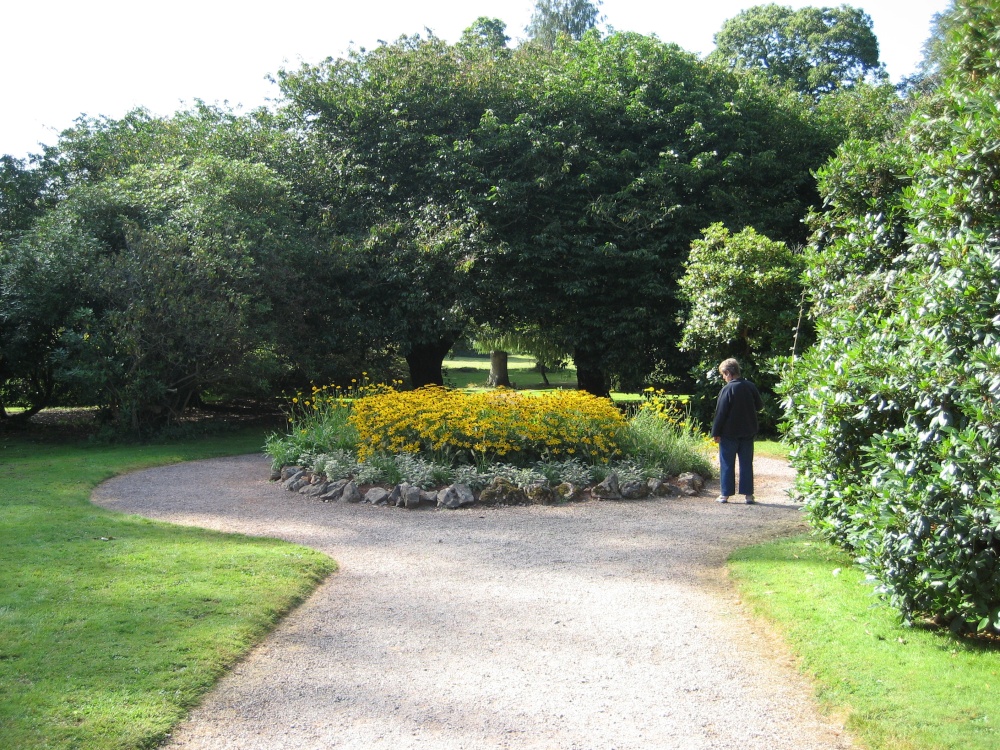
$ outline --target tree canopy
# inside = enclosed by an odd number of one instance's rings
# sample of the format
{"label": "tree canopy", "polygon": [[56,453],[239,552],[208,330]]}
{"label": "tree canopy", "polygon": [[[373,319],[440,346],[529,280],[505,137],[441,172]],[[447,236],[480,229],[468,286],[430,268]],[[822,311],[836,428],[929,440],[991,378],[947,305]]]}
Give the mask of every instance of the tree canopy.
{"label": "tree canopy", "polygon": [[807,6],[797,10],[773,3],[748,8],[726,22],[715,36],[716,47],[710,56],[735,68],[758,69],[771,78],[791,85],[795,90],[812,95],[821,95],[883,73],[879,60],[879,48],[870,17],[860,9],[845,5],[836,8]]}
{"label": "tree canopy", "polygon": [[599,10],[602,0],[537,0],[528,26],[524,29],[532,41],[548,49],[553,49],[561,35],[573,40],[580,40],[587,31],[596,27],[600,20]]}

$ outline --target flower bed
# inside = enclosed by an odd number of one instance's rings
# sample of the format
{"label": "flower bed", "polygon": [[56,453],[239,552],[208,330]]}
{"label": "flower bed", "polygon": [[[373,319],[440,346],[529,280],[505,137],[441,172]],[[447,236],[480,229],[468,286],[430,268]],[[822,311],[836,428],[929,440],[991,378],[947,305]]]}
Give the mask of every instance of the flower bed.
{"label": "flower bed", "polygon": [[611,401],[577,391],[558,390],[532,395],[505,389],[473,393],[438,387],[398,392],[393,386],[357,384],[346,390],[334,386],[316,387],[291,399],[288,434],[270,436],[266,447],[276,470],[291,465],[303,467],[330,480],[351,479],[361,484],[391,485],[403,482],[426,488],[456,482],[478,489],[498,477],[524,487],[542,482],[554,485],[566,481],[584,485],[602,481],[612,473],[622,480],[664,479],[688,472],[711,476],[711,443],[688,418],[682,404],[660,392],[647,392],[639,409],[627,420]]}

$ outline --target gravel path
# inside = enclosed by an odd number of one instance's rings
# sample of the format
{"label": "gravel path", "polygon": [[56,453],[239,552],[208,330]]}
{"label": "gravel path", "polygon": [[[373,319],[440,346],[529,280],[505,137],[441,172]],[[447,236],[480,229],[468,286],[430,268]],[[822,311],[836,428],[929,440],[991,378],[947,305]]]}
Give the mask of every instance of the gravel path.
{"label": "gravel path", "polygon": [[799,513],[784,495],[792,476],[782,461],[757,458],[757,506],[715,504],[716,486],[695,498],[442,511],[321,503],[283,490],[268,481],[268,461],[258,455],[181,464],[122,476],[101,485],[93,495],[98,505],[172,522],[285,539],[325,551],[338,561],[341,568],[222,681],[174,734],[167,748],[263,750],[458,748],[649,749],[823,750],[853,747],[842,726],[817,712],[810,687],[777,641],[747,616],[724,574],[727,555],[737,547],[802,529]]}

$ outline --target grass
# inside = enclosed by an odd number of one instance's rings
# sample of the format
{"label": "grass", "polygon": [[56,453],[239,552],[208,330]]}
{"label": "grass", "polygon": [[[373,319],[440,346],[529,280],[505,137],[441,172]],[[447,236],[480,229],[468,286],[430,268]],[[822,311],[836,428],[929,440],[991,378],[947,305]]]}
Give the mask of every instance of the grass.
{"label": "grass", "polygon": [[771,439],[757,439],[755,442],[755,455],[772,458],[778,458],[787,459],[791,448],[787,443]]}
{"label": "grass", "polygon": [[731,574],[753,609],[774,623],[800,657],[802,668],[815,678],[820,700],[829,710],[845,717],[848,730],[871,750],[993,750],[1000,746],[1000,652],[995,643],[965,640],[937,630],[902,626],[897,615],[873,596],[871,584],[845,553],[806,535],[740,550],[730,559]]}
{"label": "grass", "polygon": [[[517,355],[508,355],[508,371],[513,387],[520,391],[541,391],[558,388],[573,389],[577,388],[577,372],[572,363],[563,369],[546,373],[547,385],[540,374],[535,368],[535,358]],[[490,358],[488,354],[483,355],[468,355],[448,357],[444,362],[444,380],[446,386],[470,390],[487,389],[486,383],[490,370]],[[641,402],[643,396],[638,393],[627,393],[611,392],[611,397],[614,402]]]}
{"label": "grass", "polygon": [[327,556],[286,543],[173,526],[106,511],[89,504],[89,493],[99,482],[121,472],[192,459],[257,451],[264,439],[260,428],[220,436],[141,446],[86,446],[76,442],[39,440],[36,435],[0,435],[0,748],[154,748],[222,673],[273,627],[279,618],[311,592],[336,566]]}
{"label": "grass", "polygon": [[[546,385],[540,372],[535,369],[535,358],[509,354],[508,361],[508,373],[514,387],[519,390],[542,390],[552,388],[576,388],[576,370],[572,365],[560,370],[545,373],[550,385]],[[446,386],[475,389],[485,388],[490,369],[490,358],[488,354],[456,356],[445,359],[444,366]]]}

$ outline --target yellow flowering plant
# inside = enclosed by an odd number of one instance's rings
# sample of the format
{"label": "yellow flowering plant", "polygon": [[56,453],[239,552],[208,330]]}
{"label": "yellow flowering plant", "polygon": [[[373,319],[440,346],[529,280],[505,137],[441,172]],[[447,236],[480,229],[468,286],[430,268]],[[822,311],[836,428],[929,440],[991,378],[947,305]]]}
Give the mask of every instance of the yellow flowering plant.
{"label": "yellow flowering plant", "polygon": [[525,465],[534,461],[574,457],[593,463],[606,463],[620,453],[621,436],[626,427],[624,418],[611,402],[579,391],[552,391],[539,395],[528,395],[505,389],[473,393],[432,386],[408,392],[389,392],[368,396],[355,402],[348,422],[356,430],[358,456],[362,459],[378,453],[424,453],[453,462],[481,463],[498,460]]}

